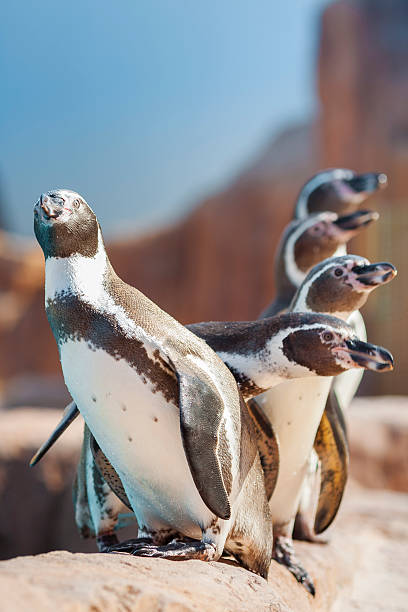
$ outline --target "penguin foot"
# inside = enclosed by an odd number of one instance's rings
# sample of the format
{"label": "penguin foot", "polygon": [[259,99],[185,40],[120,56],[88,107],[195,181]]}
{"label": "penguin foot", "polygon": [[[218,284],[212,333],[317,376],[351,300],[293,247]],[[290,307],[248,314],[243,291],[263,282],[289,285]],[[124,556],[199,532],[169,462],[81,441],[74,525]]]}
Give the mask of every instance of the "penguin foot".
{"label": "penguin foot", "polygon": [[147,538],[139,538],[141,539],[129,540],[120,544],[109,547],[108,552],[127,552],[135,556],[139,556],[177,560],[181,560],[198,559],[206,561],[214,560],[216,556],[216,547],[210,543],[199,541],[188,541],[172,540],[169,544],[162,546],[155,545]]}
{"label": "penguin foot", "polygon": [[129,539],[119,543],[115,535],[116,542],[112,542],[112,544],[107,546],[105,550],[100,552],[116,553],[117,552],[124,552],[132,554],[135,549],[148,545],[152,545],[152,539],[145,537],[141,538]]}
{"label": "penguin foot", "polygon": [[114,534],[104,534],[106,535],[97,536],[96,541],[97,541],[97,545],[99,552],[104,553],[109,552],[109,548],[118,544],[119,544],[118,537]]}
{"label": "penguin foot", "polygon": [[293,574],[297,581],[303,585],[309,593],[315,596],[315,589],[314,584],[309,574],[303,567],[300,562],[296,557],[292,541],[290,538],[279,536],[275,538],[274,547],[274,553],[273,558],[279,563],[287,567],[288,570]]}

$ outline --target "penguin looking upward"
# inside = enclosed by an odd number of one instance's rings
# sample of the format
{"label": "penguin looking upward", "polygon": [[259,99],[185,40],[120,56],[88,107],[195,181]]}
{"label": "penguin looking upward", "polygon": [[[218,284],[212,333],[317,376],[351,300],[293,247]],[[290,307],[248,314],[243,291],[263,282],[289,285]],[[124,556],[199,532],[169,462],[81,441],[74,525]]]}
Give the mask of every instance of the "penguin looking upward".
{"label": "penguin looking upward", "polygon": [[54,190],[41,196],[34,208],[34,231],[45,257],[45,303],[47,316],[57,343],[65,382],[93,437],[93,451],[98,458],[100,449],[115,469],[139,526],[139,540],[133,547],[132,554],[177,559],[217,560],[226,547],[247,569],[266,577],[271,559],[272,529],[260,463],[250,419],[232,374],[210,347],[134,288],[123,282],[115,273],[107,256],[96,216],[81,196],[69,190]]}
{"label": "penguin looking upward", "polygon": [[[309,490],[305,491],[305,478],[308,474],[312,451],[319,425],[326,434],[317,436],[315,447],[321,462],[321,485],[316,516],[316,532],[320,533],[331,523],[336,514],[342,497],[347,476],[348,452],[342,429],[335,424],[330,427],[337,414],[324,413],[331,384],[331,379],[317,377],[313,380],[301,379],[281,384],[252,400],[251,405],[258,405],[268,419],[279,442],[280,466],[276,486],[270,500],[270,506],[274,530],[274,548],[275,558],[289,569],[299,581],[309,584],[311,579],[296,557],[292,542],[292,534],[296,514],[302,494],[312,495]],[[392,280],[396,274],[395,267],[388,263],[370,264],[368,260],[353,254],[326,259],[311,270],[296,293],[289,308],[289,312],[317,312],[334,315],[347,321],[353,312],[364,305],[371,291],[377,287]],[[333,430],[338,433],[335,441]]]}
{"label": "penguin looking upward", "polygon": [[357,174],[353,171],[348,169],[334,168],[321,171],[308,180],[302,188],[296,201],[293,218],[302,219],[311,214],[327,211],[333,211],[340,215],[345,215],[356,211],[363,201],[377,191],[387,186],[387,176],[383,173],[375,173]]}

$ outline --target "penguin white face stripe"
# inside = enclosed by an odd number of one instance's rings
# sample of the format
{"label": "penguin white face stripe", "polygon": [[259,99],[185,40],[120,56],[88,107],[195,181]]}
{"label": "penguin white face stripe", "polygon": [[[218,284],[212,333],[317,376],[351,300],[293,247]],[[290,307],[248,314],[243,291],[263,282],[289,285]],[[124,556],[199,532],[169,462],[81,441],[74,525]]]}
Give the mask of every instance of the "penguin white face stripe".
{"label": "penguin white face stripe", "polygon": [[[295,245],[300,236],[308,229],[316,224],[320,221],[335,221],[337,218],[337,214],[328,212],[311,217],[307,222],[300,224],[298,228],[291,234],[286,243],[285,246],[284,256],[285,268],[287,275],[292,284],[297,287],[302,283],[306,275],[306,273],[300,270],[296,264],[295,255]],[[337,255],[337,252],[332,256]]]}
{"label": "penguin white face stripe", "polygon": [[88,257],[78,254],[74,254],[69,257],[49,257],[46,261],[45,288],[45,300],[54,299],[60,294],[75,294],[93,304],[99,303],[103,290],[103,281],[106,271],[108,262],[100,231],[98,231],[98,249],[95,257]]}
{"label": "penguin white face stripe", "polygon": [[[321,185],[330,181],[339,180],[347,180],[351,179],[356,175],[353,171],[346,169],[334,169],[319,173],[308,182],[306,184],[300,192],[296,205],[296,218],[301,219],[306,218],[309,214],[307,205],[310,194]],[[363,195],[362,199],[364,199]]]}

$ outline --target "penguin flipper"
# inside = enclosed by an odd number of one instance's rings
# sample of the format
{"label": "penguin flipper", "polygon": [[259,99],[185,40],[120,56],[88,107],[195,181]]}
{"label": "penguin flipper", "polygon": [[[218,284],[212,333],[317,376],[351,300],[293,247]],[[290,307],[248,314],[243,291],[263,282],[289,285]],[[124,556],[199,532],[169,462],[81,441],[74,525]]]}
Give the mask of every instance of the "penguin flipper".
{"label": "penguin flipper", "polygon": [[103,480],[108,484],[110,488],[116,495],[124,505],[126,505],[133,513],[133,510],[120,478],[116,471],[108,459],[99,446],[92,434],[90,433],[89,441],[95,464]]}
{"label": "penguin flipper", "polygon": [[342,413],[336,396],[332,388],[329,394],[324,412],[316,435],[314,447],[321,462],[321,486],[314,526],[315,533],[319,534],[326,530],[335,518],[341,502],[347,480],[349,459],[348,447],[342,421],[339,417],[339,411],[342,416]]}
{"label": "penguin flipper", "polygon": [[220,518],[227,520],[231,515],[231,509],[228,495],[232,485],[232,477],[226,459],[222,460],[223,453],[230,446],[224,429],[221,425],[225,408],[224,402],[218,390],[216,381],[203,371],[188,372],[176,370],[179,386],[180,426],[184,449],[194,482],[202,499],[209,509]]}
{"label": "penguin flipper", "polygon": [[254,398],[246,402],[248,410],[253,420],[255,427],[255,434],[261,463],[264,475],[265,483],[265,489],[268,501],[270,499],[275,488],[278,477],[279,469],[279,443],[270,423]]}
{"label": "penguin flipper", "polygon": [[59,438],[62,434],[75,419],[79,415],[79,411],[74,401],[69,403],[63,411],[63,415],[60,421],[50,436],[42,445],[29,462],[30,467],[35,466]]}

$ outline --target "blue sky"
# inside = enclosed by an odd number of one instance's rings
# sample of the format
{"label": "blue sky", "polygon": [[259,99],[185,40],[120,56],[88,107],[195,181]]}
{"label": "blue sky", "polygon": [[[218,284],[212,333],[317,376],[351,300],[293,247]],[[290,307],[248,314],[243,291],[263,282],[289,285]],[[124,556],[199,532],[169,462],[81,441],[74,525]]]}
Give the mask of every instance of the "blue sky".
{"label": "blue sky", "polygon": [[316,107],[314,75],[319,12],[328,0],[256,1],[143,0],[60,2],[44,0],[35,3],[18,0],[4,4],[0,26],[1,126],[0,184],[7,224],[11,230],[32,234],[32,205],[41,192],[60,186],[78,191],[91,203],[108,233],[131,229],[138,231],[170,221],[229,180],[280,128],[311,116]]}

